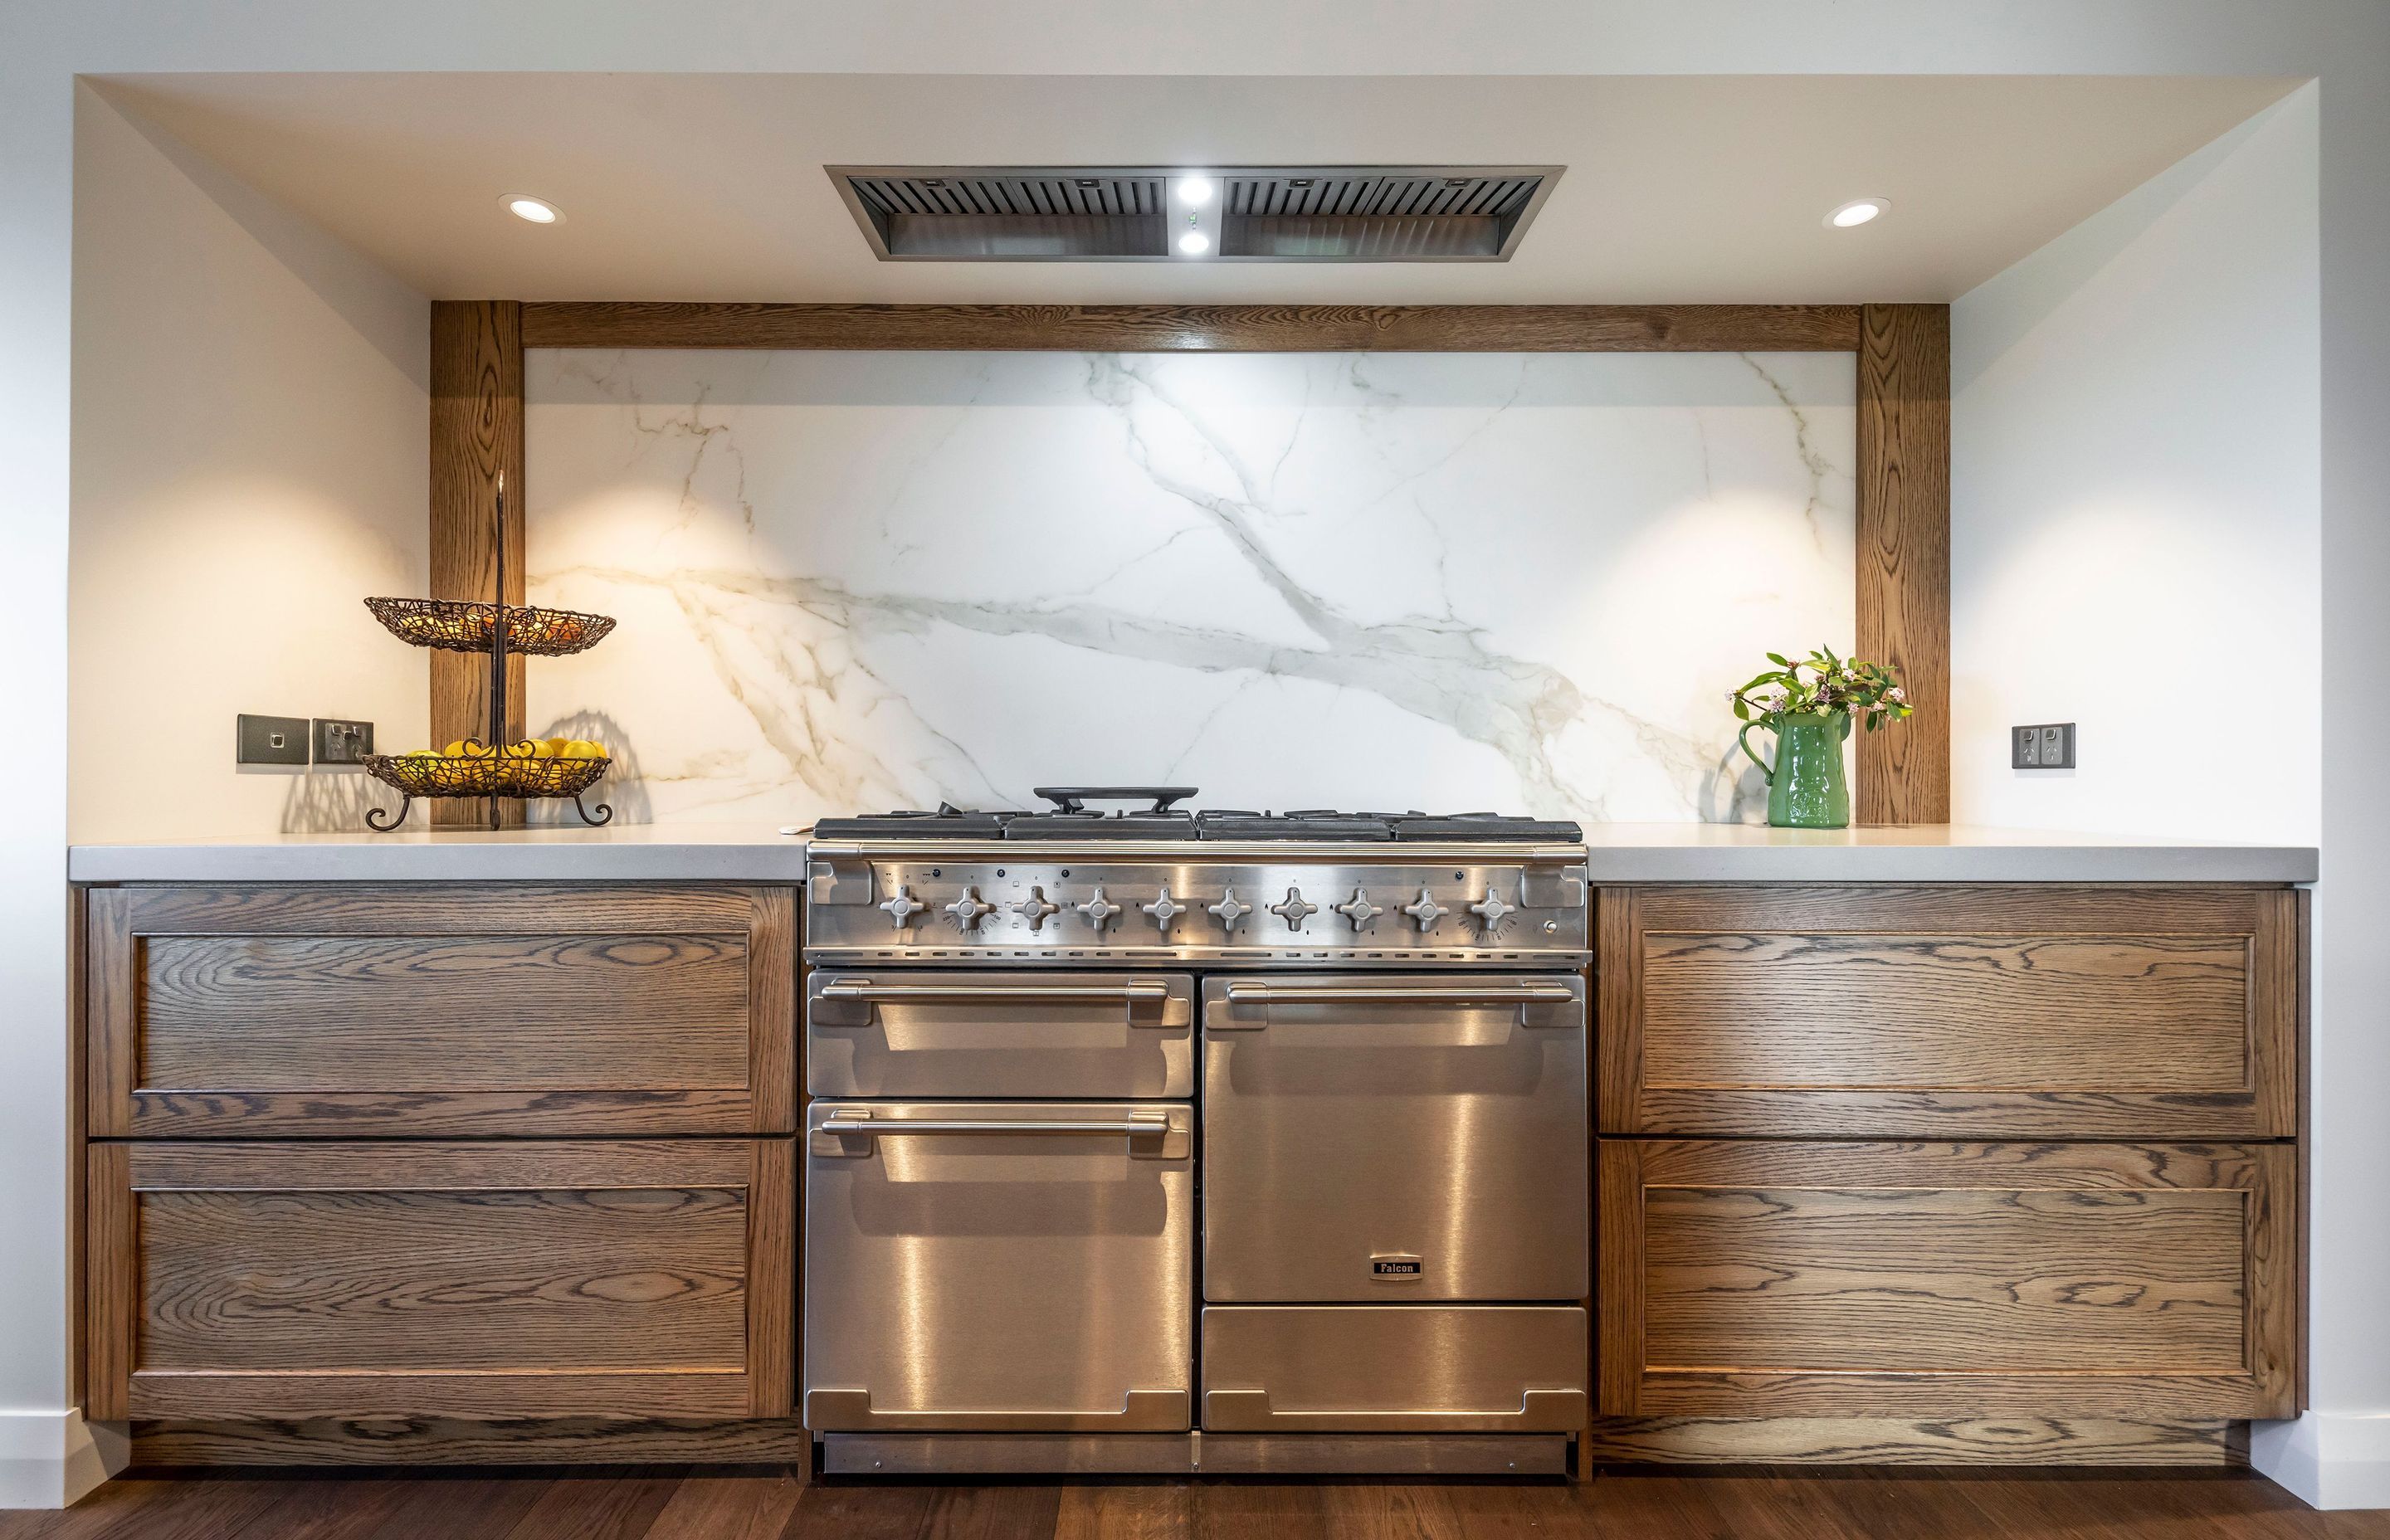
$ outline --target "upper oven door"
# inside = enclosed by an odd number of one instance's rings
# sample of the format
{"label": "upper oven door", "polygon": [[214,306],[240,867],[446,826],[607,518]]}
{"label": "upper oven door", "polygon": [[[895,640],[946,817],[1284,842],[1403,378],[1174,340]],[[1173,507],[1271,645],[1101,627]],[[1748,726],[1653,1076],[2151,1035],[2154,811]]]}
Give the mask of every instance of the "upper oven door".
{"label": "upper oven door", "polygon": [[1589,1244],[1586,988],[1578,975],[1446,975],[1212,978],[1204,982],[1204,1297],[1213,1302],[1574,1301],[1588,1292]]}
{"label": "upper oven door", "polygon": [[818,969],[806,987],[807,1087],[815,1097],[898,1097],[1182,1098],[1192,1096],[1193,985],[1188,974]]}

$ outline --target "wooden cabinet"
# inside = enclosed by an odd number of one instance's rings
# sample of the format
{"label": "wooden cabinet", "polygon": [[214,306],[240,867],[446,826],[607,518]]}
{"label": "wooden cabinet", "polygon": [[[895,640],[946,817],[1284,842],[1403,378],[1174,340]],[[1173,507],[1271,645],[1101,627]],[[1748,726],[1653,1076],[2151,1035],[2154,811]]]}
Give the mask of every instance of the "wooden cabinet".
{"label": "wooden cabinet", "polygon": [[348,1418],[399,1419],[488,1460],[516,1447],[551,1458],[557,1437],[604,1445],[615,1428],[645,1439],[667,1424],[707,1440],[794,1415],[796,1278],[796,891],[789,887],[319,883],[313,885],[95,887],[84,896],[85,1405],[93,1418],[206,1431],[253,1458],[268,1444],[299,1458]]}
{"label": "wooden cabinet", "polygon": [[2281,1144],[1918,1143],[1604,1139],[1599,1142],[1599,1410],[1613,1415],[1792,1418],[1985,1417],[2279,1418],[2294,1412],[2295,1294],[2294,1150]]}
{"label": "wooden cabinet", "polygon": [[93,1137],[657,1135],[788,1132],[794,1128],[794,890],[780,888],[620,888],[465,883],[432,886],[127,887],[88,892],[88,1129]]}
{"label": "wooden cabinet", "polygon": [[1603,1134],[2003,1137],[2290,1137],[2296,1130],[2297,895],[2283,889],[1986,886],[1610,888],[1598,895],[1599,1120]]}
{"label": "wooden cabinet", "polygon": [[794,1377],[794,1145],[789,1139],[582,1142],[93,1143],[88,1151],[89,1414],[95,1418],[616,1417],[759,1418],[790,1416]]}

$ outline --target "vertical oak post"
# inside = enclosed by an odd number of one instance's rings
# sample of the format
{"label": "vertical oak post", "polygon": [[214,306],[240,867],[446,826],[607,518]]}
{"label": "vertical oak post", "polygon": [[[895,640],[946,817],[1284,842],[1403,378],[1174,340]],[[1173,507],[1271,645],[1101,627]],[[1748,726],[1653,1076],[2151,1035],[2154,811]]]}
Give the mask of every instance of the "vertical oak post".
{"label": "vertical oak post", "polygon": [[[518,301],[434,302],[430,332],[430,592],[436,598],[489,599],[499,576],[497,537],[506,541],[507,604],[523,603],[523,436],[521,306]],[[430,736],[434,747],[463,738],[482,738],[489,734],[489,663],[482,655],[433,650],[430,655]],[[505,720],[508,741],[523,736],[525,714],[521,659],[507,660]],[[485,824],[487,810],[480,802],[433,801],[430,812],[434,826],[469,827]],[[501,802],[501,822],[514,828],[524,822],[521,801]],[[500,476],[508,487],[503,533],[495,526]]]}
{"label": "vertical oak post", "polygon": [[1857,387],[1857,648],[1859,656],[1895,665],[1915,707],[1915,715],[1898,726],[1858,736],[1856,821],[1862,824],[1947,823],[1950,813],[1950,605],[1949,600],[1950,433],[1948,307],[1942,304],[1871,304],[1862,307]]}

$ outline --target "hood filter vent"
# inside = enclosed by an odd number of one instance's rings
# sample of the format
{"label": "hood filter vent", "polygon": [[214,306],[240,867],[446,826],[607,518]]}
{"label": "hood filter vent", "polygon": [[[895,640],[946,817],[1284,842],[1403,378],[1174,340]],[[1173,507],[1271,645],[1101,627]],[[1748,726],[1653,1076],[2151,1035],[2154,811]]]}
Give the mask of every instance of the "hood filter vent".
{"label": "hood filter vent", "polygon": [[[1504,261],[1511,255],[1561,171],[1561,167],[1253,168],[1195,171],[1166,168],[826,168],[880,260],[975,261],[1209,261],[1310,262]],[[1208,178],[1218,190],[1217,250],[1193,259],[1173,249],[1172,184],[1193,174]]]}

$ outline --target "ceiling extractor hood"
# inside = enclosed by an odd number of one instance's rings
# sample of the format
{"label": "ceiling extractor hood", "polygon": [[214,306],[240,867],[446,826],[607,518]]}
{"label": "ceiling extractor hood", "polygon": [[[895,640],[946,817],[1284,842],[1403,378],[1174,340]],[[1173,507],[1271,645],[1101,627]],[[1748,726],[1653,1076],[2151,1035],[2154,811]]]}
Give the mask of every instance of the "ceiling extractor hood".
{"label": "ceiling extractor hood", "polygon": [[880,260],[978,261],[1449,262],[1509,260],[1561,173],[1559,166],[1164,168],[1157,167],[831,167],[825,168]]}

